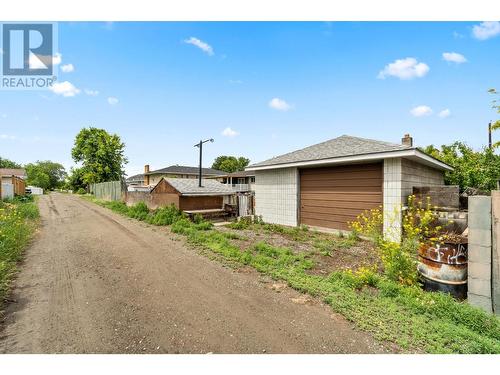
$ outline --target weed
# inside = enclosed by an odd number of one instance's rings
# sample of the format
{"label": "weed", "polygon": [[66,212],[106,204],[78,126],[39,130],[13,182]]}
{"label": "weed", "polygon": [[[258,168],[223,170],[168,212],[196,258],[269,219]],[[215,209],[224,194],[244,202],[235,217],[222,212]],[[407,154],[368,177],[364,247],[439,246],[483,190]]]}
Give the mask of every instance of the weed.
{"label": "weed", "polygon": [[39,216],[38,208],[35,203],[30,200],[26,201],[19,199],[15,199],[10,203],[2,203],[0,200],[0,304],[7,292],[11,281],[16,269],[16,263],[20,260],[22,253],[33,233],[36,220]]}

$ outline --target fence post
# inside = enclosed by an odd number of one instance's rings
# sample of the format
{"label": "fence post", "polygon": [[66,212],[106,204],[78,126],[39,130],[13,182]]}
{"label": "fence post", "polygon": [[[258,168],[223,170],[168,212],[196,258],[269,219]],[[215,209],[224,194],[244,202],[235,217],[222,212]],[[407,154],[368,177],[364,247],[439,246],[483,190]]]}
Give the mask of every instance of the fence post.
{"label": "fence post", "polygon": [[500,191],[492,191],[492,223],[493,233],[492,237],[493,241],[492,252],[492,288],[493,310],[496,315],[500,315]]}
{"label": "fence post", "polygon": [[492,241],[492,201],[490,196],[472,196],[468,198],[469,216],[468,272],[468,300],[470,304],[479,307],[488,312],[492,312],[491,277]]}

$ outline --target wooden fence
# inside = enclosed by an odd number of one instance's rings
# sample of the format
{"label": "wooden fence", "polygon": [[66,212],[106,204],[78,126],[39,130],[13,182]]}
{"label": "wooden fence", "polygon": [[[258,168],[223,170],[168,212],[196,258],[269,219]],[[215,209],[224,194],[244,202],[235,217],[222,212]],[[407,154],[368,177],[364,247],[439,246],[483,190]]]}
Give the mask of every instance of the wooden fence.
{"label": "wooden fence", "polygon": [[126,192],[125,184],[121,181],[112,181],[100,183],[90,184],[90,193],[94,195],[98,199],[109,201],[119,201],[124,200]]}

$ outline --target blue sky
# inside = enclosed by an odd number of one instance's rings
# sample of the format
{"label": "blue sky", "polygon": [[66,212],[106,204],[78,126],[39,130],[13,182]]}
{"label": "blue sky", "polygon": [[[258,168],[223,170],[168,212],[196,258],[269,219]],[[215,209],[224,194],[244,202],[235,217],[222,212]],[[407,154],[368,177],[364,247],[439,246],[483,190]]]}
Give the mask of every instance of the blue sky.
{"label": "blue sky", "polygon": [[84,126],[96,126],[119,134],[125,143],[129,174],[140,172],[146,163],[156,169],[173,164],[197,165],[198,152],[193,146],[198,140],[213,137],[215,142],[204,147],[204,165],[209,166],[215,157],[222,154],[248,157],[255,162],[345,134],[396,142],[406,133],[411,133],[417,145],[444,144],[462,139],[477,149],[487,142],[486,125],[495,118],[486,89],[500,86],[500,23],[417,22],[387,23],[382,22],[310,23],[277,22],[273,23],[193,23],[160,23],[60,23],[58,29],[60,59],[58,79],[60,84],[52,91],[0,91],[0,155],[22,163],[50,159],[71,167],[70,152],[75,135]]}

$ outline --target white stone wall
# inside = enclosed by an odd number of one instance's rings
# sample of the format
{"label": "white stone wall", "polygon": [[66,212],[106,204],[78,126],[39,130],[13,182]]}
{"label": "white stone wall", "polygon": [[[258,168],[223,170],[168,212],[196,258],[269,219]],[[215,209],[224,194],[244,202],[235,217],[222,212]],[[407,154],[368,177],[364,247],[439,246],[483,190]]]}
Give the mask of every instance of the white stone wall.
{"label": "white stone wall", "polygon": [[406,159],[398,158],[393,159],[384,159],[384,166],[384,232],[387,238],[395,241],[399,241],[401,237],[401,208],[406,205],[408,196],[412,194],[414,186],[439,186],[444,185],[444,173],[436,169]]}
{"label": "white stone wall", "polygon": [[284,168],[282,169],[256,171],[255,194],[255,214],[262,217],[265,222],[291,226],[298,226],[298,211],[299,177],[297,168]]}
{"label": "white stone wall", "polygon": [[440,186],[444,185],[444,173],[436,169],[405,159],[401,159],[402,175],[402,191],[403,203],[406,204],[408,196],[412,194],[414,186]]}
{"label": "white stone wall", "polygon": [[399,242],[401,238],[401,218],[402,196],[402,158],[396,158],[392,159],[384,159],[384,174],[383,197],[384,220],[383,227],[385,237],[390,240],[397,242]]}

